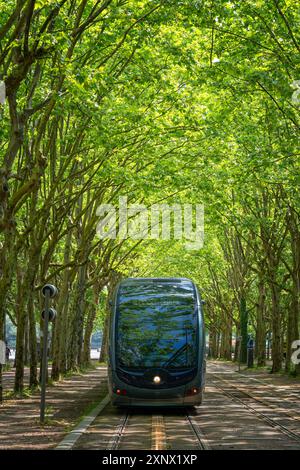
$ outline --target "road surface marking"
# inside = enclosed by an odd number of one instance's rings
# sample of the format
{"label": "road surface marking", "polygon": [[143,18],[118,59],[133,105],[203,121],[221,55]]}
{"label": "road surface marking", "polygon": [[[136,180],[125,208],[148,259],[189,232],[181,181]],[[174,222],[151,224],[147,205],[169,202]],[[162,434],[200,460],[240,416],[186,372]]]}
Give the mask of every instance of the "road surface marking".
{"label": "road surface marking", "polygon": [[167,448],[167,443],[165,427],[163,416],[159,415],[153,415],[152,418],[152,436],[151,449],[154,450],[166,450]]}

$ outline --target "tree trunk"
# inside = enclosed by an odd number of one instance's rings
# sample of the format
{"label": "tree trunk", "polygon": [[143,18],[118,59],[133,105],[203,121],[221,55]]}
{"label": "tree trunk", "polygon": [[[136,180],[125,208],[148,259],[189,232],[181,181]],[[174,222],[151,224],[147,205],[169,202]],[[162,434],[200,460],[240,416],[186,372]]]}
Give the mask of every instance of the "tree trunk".
{"label": "tree trunk", "polygon": [[15,247],[14,242],[14,231],[9,231],[11,232],[6,233],[4,239],[3,246],[0,250],[0,339],[4,341],[4,325],[5,321],[6,305],[7,297],[9,292],[16,263]]}
{"label": "tree trunk", "polygon": [[212,335],[211,342],[211,354],[212,358],[216,359],[218,356],[218,335],[217,331],[215,327],[214,326],[211,330],[211,337]]}
{"label": "tree trunk", "polygon": [[240,358],[239,359],[240,345],[240,337],[237,333],[236,335],[235,347],[234,352],[234,362],[239,362]]}
{"label": "tree trunk", "polygon": [[26,316],[25,323],[24,343],[24,363],[27,367],[28,366],[30,362],[29,349],[29,321],[28,316]]}
{"label": "tree trunk", "polygon": [[257,315],[257,326],[256,331],[255,352],[258,366],[265,366],[266,360],[266,336],[265,313],[265,297],[266,299],[265,291],[265,287],[263,281],[261,280],[258,286],[258,292]]}
{"label": "tree trunk", "polygon": [[34,387],[38,385],[37,368],[38,359],[37,352],[36,323],[34,309],[34,295],[32,291],[29,296],[28,306],[29,322],[29,339],[30,361],[30,381],[29,383],[30,387]]}
{"label": "tree trunk", "polygon": [[108,306],[109,299],[107,302],[106,313],[103,331],[101,349],[99,360],[101,362],[106,362],[108,354],[108,350],[109,330],[110,320],[111,310],[109,304]]}
{"label": "tree trunk", "polygon": [[25,330],[26,314],[25,307],[26,303],[24,287],[23,274],[19,271],[17,274],[17,296],[16,307],[17,329],[16,342],[15,365],[16,368],[15,373],[15,383],[14,388],[15,392],[22,392],[24,384],[24,350]]}
{"label": "tree trunk", "polygon": [[[220,357],[228,360],[232,360],[232,356],[231,352],[232,348],[232,320],[229,316],[224,316],[224,318],[222,324],[224,325],[222,329],[221,343],[220,348]],[[225,314],[226,315],[226,311]]]}
{"label": "tree trunk", "polygon": [[273,373],[280,371],[282,367],[282,362],[281,339],[281,316],[279,304],[279,289],[275,283],[271,283],[272,312],[272,362],[273,360],[272,369]]}
{"label": "tree trunk", "polygon": [[88,266],[84,265],[79,268],[76,289],[73,301],[72,310],[70,319],[69,326],[71,333],[68,354],[69,358],[68,369],[71,370],[75,370],[80,364],[81,354],[83,343],[83,321],[84,317],[85,297],[86,279],[87,271],[87,267]]}
{"label": "tree trunk", "polygon": [[81,362],[84,367],[88,366],[90,362],[90,346],[91,336],[93,331],[94,321],[96,317],[96,311],[97,313],[96,304],[95,306],[94,304],[90,306],[87,319],[86,324],[84,335],[84,343]]}
{"label": "tree trunk", "polygon": [[62,314],[62,324],[60,336],[59,351],[59,372],[64,375],[68,369],[68,357],[67,359],[69,338],[68,331],[68,315],[69,307],[70,293],[68,292],[67,296],[66,296]]}
{"label": "tree trunk", "polygon": [[[53,380],[58,380],[60,375],[66,373],[66,355],[67,333],[68,307],[69,292],[70,270],[65,268],[63,278],[59,295],[57,307],[57,317],[55,321],[55,326],[53,340],[53,358],[51,376]],[[70,258],[71,250],[72,230],[70,229],[67,235],[64,253],[64,264],[68,264]]]}
{"label": "tree trunk", "polygon": [[40,251],[41,246],[37,247],[33,244],[31,249],[28,253],[28,267],[25,275],[19,275],[18,288],[17,313],[17,330],[16,353],[16,363],[15,386],[15,391],[18,392],[22,391],[23,387],[25,351],[25,334],[26,322],[28,318],[28,312],[27,312],[29,297],[34,291],[34,282],[38,268]]}
{"label": "tree trunk", "polygon": [[242,294],[240,301],[240,318],[241,340],[241,362],[246,364],[247,360],[247,354],[248,332],[248,313],[246,305],[246,300],[244,296]]}

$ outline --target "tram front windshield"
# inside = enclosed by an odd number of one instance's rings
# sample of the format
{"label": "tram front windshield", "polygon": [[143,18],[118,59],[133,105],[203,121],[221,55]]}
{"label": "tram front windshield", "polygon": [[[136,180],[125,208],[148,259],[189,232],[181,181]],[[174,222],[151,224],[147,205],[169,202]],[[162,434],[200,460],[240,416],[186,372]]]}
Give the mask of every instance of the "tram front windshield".
{"label": "tram front windshield", "polygon": [[138,369],[162,367],[171,370],[185,370],[196,366],[197,356],[197,328],[198,322],[195,293],[192,283],[186,282],[174,283],[158,282],[150,283],[134,283],[121,286],[119,291],[117,305],[117,329],[116,334],[117,366],[132,369]]}

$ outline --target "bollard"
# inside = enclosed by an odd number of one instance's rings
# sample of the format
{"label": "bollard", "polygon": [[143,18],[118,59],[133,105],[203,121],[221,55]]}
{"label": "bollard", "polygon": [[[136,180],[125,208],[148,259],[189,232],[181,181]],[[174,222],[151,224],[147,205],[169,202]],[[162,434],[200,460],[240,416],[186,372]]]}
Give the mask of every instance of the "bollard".
{"label": "bollard", "polygon": [[252,368],[254,364],[254,340],[251,338],[250,338],[247,345],[247,366],[248,368]]}
{"label": "bollard", "polygon": [[45,308],[42,313],[42,317],[44,322],[43,329],[43,347],[42,362],[41,385],[41,391],[40,414],[40,422],[44,424],[45,414],[46,392],[47,373],[48,367],[48,327],[49,321],[53,321],[56,315],[56,311],[49,306],[50,302],[50,299],[55,297],[58,291],[56,287],[50,284],[46,284],[42,289],[42,293],[45,299]]}

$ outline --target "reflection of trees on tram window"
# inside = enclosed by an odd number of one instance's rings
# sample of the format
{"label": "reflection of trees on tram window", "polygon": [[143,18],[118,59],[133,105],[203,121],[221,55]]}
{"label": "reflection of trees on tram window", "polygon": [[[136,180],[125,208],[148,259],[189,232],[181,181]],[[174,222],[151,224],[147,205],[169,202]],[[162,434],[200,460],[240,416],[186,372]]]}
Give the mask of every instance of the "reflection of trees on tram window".
{"label": "reflection of trees on tram window", "polygon": [[154,285],[144,285],[124,286],[120,293],[118,309],[118,328],[117,345],[119,364],[125,367],[165,367],[171,369],[191,367],[195,365],[196,357],[196,341],[197,313],[195,309],[195,299],[193,290],[190,284],[184,286],[178,285],[152,284]]}

